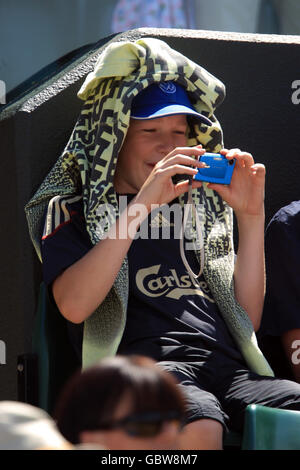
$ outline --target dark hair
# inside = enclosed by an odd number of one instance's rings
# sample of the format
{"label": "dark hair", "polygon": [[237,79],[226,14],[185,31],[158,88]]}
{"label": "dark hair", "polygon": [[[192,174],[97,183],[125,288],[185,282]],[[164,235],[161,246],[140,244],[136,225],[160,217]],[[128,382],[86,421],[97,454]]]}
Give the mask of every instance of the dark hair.
{"label": "dark hair", "polygon": [[132,399],[133,406],[132,413],[138,413],[148,411],[157,411],[161,412],[174,411],[180,412],[180,416],[184,419],[185,406],[183,397],[175,379],[171,374],[159,368],[153,360],[142,356],[133,355],[131,356],[117,356],[103,360],[96,365],[76,373],[65,386],[57,403],[54,415],[58,428],[68,441],[75,444],[79,443],[79,433],[85,430],[100,429],[102,423],[111,422],[119,403],[128,392]]}

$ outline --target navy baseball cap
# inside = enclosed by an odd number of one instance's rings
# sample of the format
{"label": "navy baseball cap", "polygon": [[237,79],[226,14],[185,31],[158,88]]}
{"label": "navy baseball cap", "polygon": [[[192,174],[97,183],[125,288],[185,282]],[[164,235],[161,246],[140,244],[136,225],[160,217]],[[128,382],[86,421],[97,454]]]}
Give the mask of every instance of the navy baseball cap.
{"label": "navy baseball cap", "polygon": [[149,86],[135,97],[132,102],[131,111],[131,118],[136,119],[153,119],[173,115],[180,114],[191,115],[198,119],[206,125],[211,126],[212,122],[205,116],[197,112],[192,106],[187,93],[183,87],[172,81],[165,81],[167,82],[156,83]]}

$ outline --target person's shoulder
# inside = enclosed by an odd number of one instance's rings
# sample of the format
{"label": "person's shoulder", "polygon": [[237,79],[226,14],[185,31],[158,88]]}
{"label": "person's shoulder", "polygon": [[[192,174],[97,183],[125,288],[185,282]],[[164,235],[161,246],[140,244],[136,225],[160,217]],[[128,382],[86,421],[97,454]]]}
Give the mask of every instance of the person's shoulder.
{"label": "person's shoulder", "polygon": [[43,235],[41,241],[41,252],[43,268],[43,280],[48,286],[54,281],[61,272],[84,256],[93,246],[87,231],[83,207],[83,201],[81,196],[56,196],[50,200],[46,211]]}
{"label": "person's shoulder", "polygon": [[293,201],[287,205],[284,206],[278,210],[272,218],[269,224],[269,226],[276,224],[285,224],[289,225],[293,224],[300,225],[300,200],[296,200],[298,201]]}
{"label": "person's shoulder", "polygon": [[42,239],[45,239],[51,236],[67,224],[68,224],[75,219],[79,224],[85,225],[84,221],[83,200],[82,195],[75,195],[68,196],[62,195],[58,195],[53,197],[49,202],[44,218],[44,228],[43,232]]}

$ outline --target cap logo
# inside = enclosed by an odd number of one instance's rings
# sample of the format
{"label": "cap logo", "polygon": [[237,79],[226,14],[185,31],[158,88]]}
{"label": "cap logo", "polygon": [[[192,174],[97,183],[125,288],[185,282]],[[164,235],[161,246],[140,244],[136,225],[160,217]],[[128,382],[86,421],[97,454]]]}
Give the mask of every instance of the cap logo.
{"label": "cap logo", "polygon": [[159,88],[165,93],[170,94],[174,94],[176,91],[176,87],[174,83],[172,82],[164,82],[159,84]]}

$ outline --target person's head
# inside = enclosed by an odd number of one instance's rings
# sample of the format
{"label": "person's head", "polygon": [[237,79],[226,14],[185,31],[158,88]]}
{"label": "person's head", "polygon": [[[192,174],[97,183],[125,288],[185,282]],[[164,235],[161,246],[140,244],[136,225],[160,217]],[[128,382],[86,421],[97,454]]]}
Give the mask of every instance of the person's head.
{"label": "person's head", "polygon": [[15,401],[2,401],[0,404],[0,450],[71,450],[73,447],[61,434],[58,430],[54,421],[45,411],[29,404]]}
{"label": "person's head", "polygon": [[188,119],[195,119],[209,126],[211,125],[211,121],[203,115],[198,113],[193,107],[186,91],[183,87],[175,82],[168,81],[150,85],[136,96],[132,101],[130,125],[124,142],[118,156],[114,185],[117,192],[122,193],[137,193],[149,175],[156,163],[177,147],[183,147],[187,145],[187,137]]}
{"label": "person's head", "polygon": [[183,398],[175,380],[170,374],[162,370],[150,359],[139,356],[117,356],[103,360],[98,364],[75,374],[65,387],[61,396],[58,401],[55,414],[58,427],[67,440],[75,444],[82,443],[94,443],[102,445],[108,449],[177,449],[180,432],[180,425],[184,419],[185,407]]}

